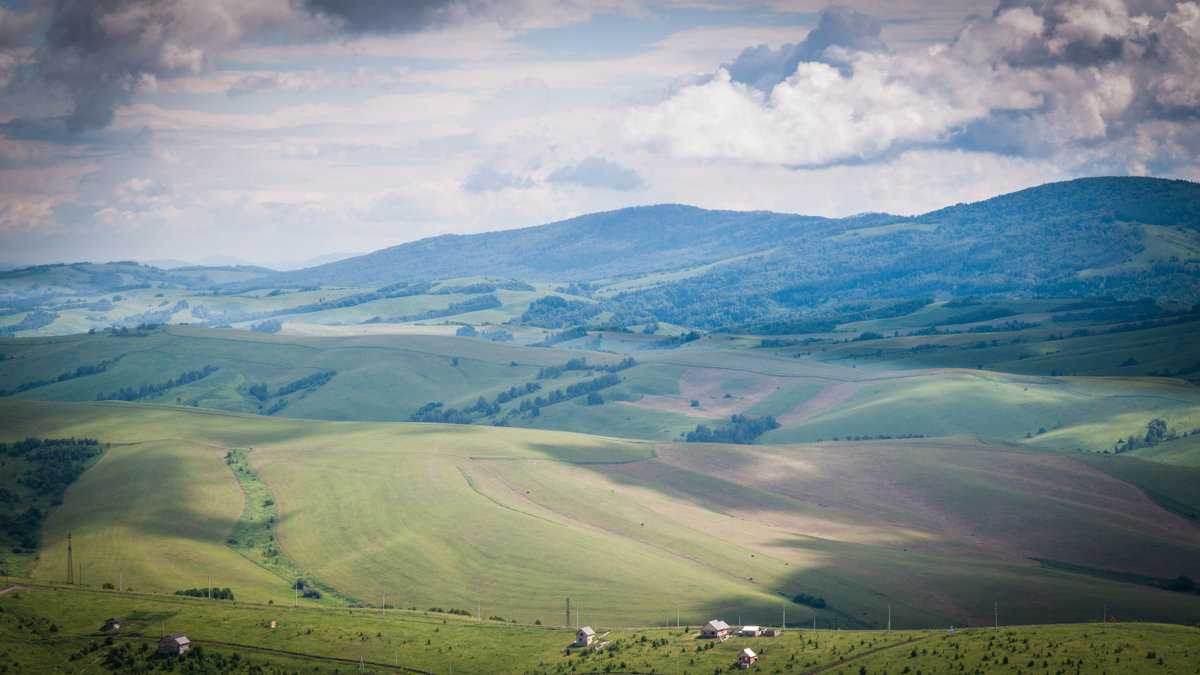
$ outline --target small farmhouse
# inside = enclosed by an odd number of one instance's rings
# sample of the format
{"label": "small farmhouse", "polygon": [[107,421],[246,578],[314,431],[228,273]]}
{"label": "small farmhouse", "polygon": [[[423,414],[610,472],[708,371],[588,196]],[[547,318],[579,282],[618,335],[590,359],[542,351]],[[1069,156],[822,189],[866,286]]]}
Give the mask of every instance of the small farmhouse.
{"label": "small farmhouse", "polygon": [[120,629],[123,618],[119,616],[107,619],[102,629],[105,631],[111,631]]}
{"label": "small farmhouse", "polygon": [[746,648],[738,655],[738,667],[742,669],[747,669],[757,661],[758,656],[750,648]]}
{"label": "small farmhouse", "polygon": [[183,654],[190,648],[190,640],[185,636],[179,633],[175,633],[161,639],[158,644],[157,652],[160,654],[175,656]]}
{"label": "small farmhouse", "polygon": [[272,619],[273,620],[268,620],[265,624],[267,628],[273,629],[277,627],[277,623],[276,620]]}
{"label": "small farmhouse", "polygon": [[760,635],[762,631],[759,626],[754,626],[748,625],[741,628],[740,635],[747,637],[756,637]]}
{"label": "small farmhouse", "polygon": [[769,629],[764,629],[760,634],[766,637],[779,637],[782,633],[782,629],[776,628]]}
{"label": "small farmhouse", "polygon": [[730,628],[728,624],[721,620],[711,620],[701,628],[701,638],[723,638],[729,635]]}
{"label": "small farmhouse", "polygon": [[589,626],[585,626],[577,630],[576,639],[573,646],[582,647],[591,645],[595,638],[595,631]]}

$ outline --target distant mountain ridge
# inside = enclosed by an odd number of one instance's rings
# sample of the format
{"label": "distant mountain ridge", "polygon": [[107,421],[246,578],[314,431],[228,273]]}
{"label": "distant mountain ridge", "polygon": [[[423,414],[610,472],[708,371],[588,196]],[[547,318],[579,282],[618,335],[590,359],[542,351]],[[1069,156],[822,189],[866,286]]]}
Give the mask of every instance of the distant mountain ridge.
{"label": "distant mountain ridge", "polygon": [[402,282],[410,283],[475,275],[501,276],[531,281],[580,281],[653,273],[690,267],[768,249],[801,228],[832,222],[824,218],[765,212],[712,211],[672,203],[597,213],[539,226],[469,235],[440,235],[320,266],[269,276],[269,282],[278,285],[340,284],[358,286],[376,286]]}
{"label": "distant mountain ridge", "polygon": [[[366,289],[345,300],[315,296],[300,304],[306,313],[428,292],[427,282],[481,276],[513,280],[507,287],[533,292],[527,281],[569,285],[575,299],[500,300],[486,284],[461,286],[467,296],[434,313],[441,319],[507,303],[517,322],[557,329],[577,325],[644,325],[659,322],[694,328],[779,332],[794,322],[902,308],[920,300],[975,296],[1004,298],[1109,296],[1116,299],[1200,304],[1200,183],[1137,177],[1107,177],[1048,184],[970,204],[959,204],[916,216],[870,213],[835,219],[760,211],[716,211],[675,204],[627,208],[526,228],[470,235],[443,235],[305,269],[283,272],[248,267],[159,269],[130,262],[62,264],[0,272],[0,296],[11,314],[41,308],[43,313],[13,321],[12,330],[27,331],[54,320],[57,311],[90,307],[82,298],[134,288],[173,288],[226,296],[254,290],[269,291],[268,296],[333,287]],[[234,307],[178,320],[235,322],[287,314],[286,304],[262,310]],[[133,315],[109,317],[97,308],[78,328],[102,321],[167,322],[177,317],[165,307],[143,308]],[[425,311],[397,315],[384,308],[374,320],[428,318]]]}
{"label": "distant mountain ridge", "polygon": [[625,323],[653,319],[707,328],[754,323],[782,315],[806,314],[840,303],[935,296],[997,295],[1006,297],[1111,295],[1127,299],[1146,296],[1161,300],[1200,302],[1200,185],[1185,181],[1135,177],[1100,177],[1047,184],[969,204],[959,204],[909,218],[876,213],[833,219],[767,212],[711,211],[683,205],[644,206],[588,215],[536,227],[471,235],[443,235],[312,268],[246,281],[241,285],[320,285],[375,286],[490,274],[529,281],[590,281],[628,278],[717,264],[702,273],[607,299],[606,307]]}

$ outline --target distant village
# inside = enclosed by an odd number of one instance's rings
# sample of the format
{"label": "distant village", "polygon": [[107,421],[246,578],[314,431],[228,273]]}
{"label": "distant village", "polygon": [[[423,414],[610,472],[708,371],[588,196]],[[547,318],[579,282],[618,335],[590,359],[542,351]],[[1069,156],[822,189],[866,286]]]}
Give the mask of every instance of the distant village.
{"label": "distant village", "polygon": [[[701,629],[699,635],[699,639],[711,639],[723,641],[733,636],[750,637],[777,637],[784,631],[780,628],[763,628],[753,625],[745,625],[739,630],[735,630],[723,620],[713,619],[706,623]],[[576,631],[576,638],[570,647],[583,648],[590,647],[595,650],[599,650],[609,643],[601,641],[605,634],[598,636],[593,628],[589,626],[583,626]],[[743,669],[748,669],[756,663],[761,653],[765,653],[765,649],[757,653],[747,647],[738,654],[737,666]]]}
{"label": "distant village", "polygon": [[[735,630],[723,620],[714,619],[709,621],[701,627],[698,638],[724,641],[731,637],[776,637],[782,634],[783,628],[764,628],[753,625],[745,625],[739,630]],[[192,644],[190,639],[182,633],[172,633],[161,638],[157,645],[157,654],[163,657],[179,657],[190,649]],[[583,626],[576,630],[574,642],[567,648],[589,648],[601,651],[608,642],[602,640],[608,633],[598,635],[591,626]],[[742,669],[748,669],[756,663],[765,649],[761,649],[758,653],[748,647],[737,654],[737,666]],[[124,619],[120,615],[106,620],[101,630],[107,632],[120,631]],[[265,623],[266,628],[274,629],[278,625],[274,619]]]}

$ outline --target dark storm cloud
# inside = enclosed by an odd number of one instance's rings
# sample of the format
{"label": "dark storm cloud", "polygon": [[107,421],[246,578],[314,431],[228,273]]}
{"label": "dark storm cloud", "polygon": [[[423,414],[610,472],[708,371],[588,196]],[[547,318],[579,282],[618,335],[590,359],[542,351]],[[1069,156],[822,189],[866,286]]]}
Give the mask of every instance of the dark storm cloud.
{"label": "dark storm cloud", "polygon": [[[66,117],[66,127],[73,132],[108,127],[118,107],[129,104],[136,92],[152,85],[158,79],[200,73],[210,68],[215,58],[239,41],[261,35],[283,40],[324,39],[340,33],[385,33],[408,32],[450,24],[470,15],[476,0],[437,1],[424,0],[57,0],[53,7],[45,39],[33,56],[42,80],[66,91],[72,106]],[[233,87],[233,95],[274,87],[273,82],[246,80]],[[0,40],[17,31],[6,26],[17,21],[8,13],[0,13]]]}
{"label": "dark storm cloud", "polygon": [[473,10],[481,7],[483,3],[469,0],[294,0],[307,11],[315,15],[331,19],[345,30],[356,33],[387,33],[416,31],[455,23]]}
{"label": "dark storm cloud", "polygon": [[209,65],[214,51],[232,43],[240,33],[236,20],[220,2],[189,2],[185,0],[60,0],[54,8],[44,42],[34,55],[41,75],[49,83],[65,88],[73,104],[66,118],[67,128],[74,132],[105,127],[112,121],[116,107],[129,103],[133,94],[151,79],[200,72]]}
{"label": "dark storm cloud", "polygon": [[1194,156],[1196,152],[1194,123],[1200,116],[1200,7],[1193,3],[1134,2],[1101,2],[1093,0],[1005,0],[989,18],[976,20],[961,33],[948,52],[981,68],[1008,70],[1013,89],[1022,86],[1041,103],[1026,107],[998,107],[962,128],[953,141],[958,147],[1030,156],[1047,156],[1065,140],[1075,140],[1086,146],[1111,144],[1117,156],[1123,155],[1137,167],[1156,155],[1162,158]]}
{"label": "dark storm cloud", "polygon": [[864,13],[835,6],[822,10],[819,15],[819,25],[799,43],[782,45],[778,50],[772,50],[766,45],[747,48],[731,63],[723,66],[734,80],[767,92],[792,74],[801,62],[823,62],[844,69],[848,65],[842,55],[828,48],[835,47],[858,51],[881,51],[887,48],[880,38],[881,26],[879,21]]}
{"label": "dark storm cloud", "polygon": [[0,50],[23,46],[28,44],[34,26],[40,18],[40,14],[36,10],[22,11],[16,11],[0,6]]}

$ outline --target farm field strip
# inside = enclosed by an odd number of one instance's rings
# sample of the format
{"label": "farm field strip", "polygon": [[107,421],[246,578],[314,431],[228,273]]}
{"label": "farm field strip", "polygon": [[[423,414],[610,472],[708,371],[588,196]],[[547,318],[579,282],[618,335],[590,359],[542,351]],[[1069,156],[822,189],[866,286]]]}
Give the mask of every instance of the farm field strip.
{"label": "farm field strip", "polygon": [[[508,619],[549,621],[565,596],[595,612],[593,622],[611,625],[651,623],[668,608],[678,607],[691,624],[725,607],[765,625],[793,595],[803,592],[828,597],[829,608],[790,607],[796,619],[835,618],[845,626],[877,626],[889,600],[900,622],[960,622],[988,595],[1005,599],[1012,621],[1035,621],[1049,611],[1060,621],[1089,617],[1079,598],[1101,596],[1126,615],[1178,619],[1200,609],[1200,597],[1039,567],[1028,556],[1170,579],[1200,567],[1200,539],[1191,523],[1162,510],[1136,488],[1065,456],[963,441],[928,440],[777,446],[658,444],[548,431],[426,424],[367,424],[274,419],[184,408],[122,404],[58,404],[3,399],[0,414],[6,432],[20,438],[52,431],[114,442],[113,450],[72,488],[47,527],[38,579],[62,579],[66,532],[74,532],[87,578],[115,581],[121,567],[128,586],[163,593],[204,586],[211,571],[215,586],[233,588],[240,600],[293,602],[291,582],[252,565],[224,544],[241,512],[241,491],[225,463],[227,449],[252,447],[247,460],[265,483],[277,508],[275,534],[280,546],[312,580],[370,604],[384,593],[404,605],[458,607],[481,605]],[[176,495],[179,512],[150,512],[134,493],[91,507],[109,483],[133,490],[161,472],[172,477],[155,485]],[[132,538],[128,528],[138,529],[139,549],[125,557],[117,542]],[[1047,599],[1020,609],[1010,604],[1025,591]],[[196,522],[183,547],[172,521]],[[1182,482],[1171,494],[1182,503],[1200,502]],[[1050,598],[1072,609],[1059,614]]]}

